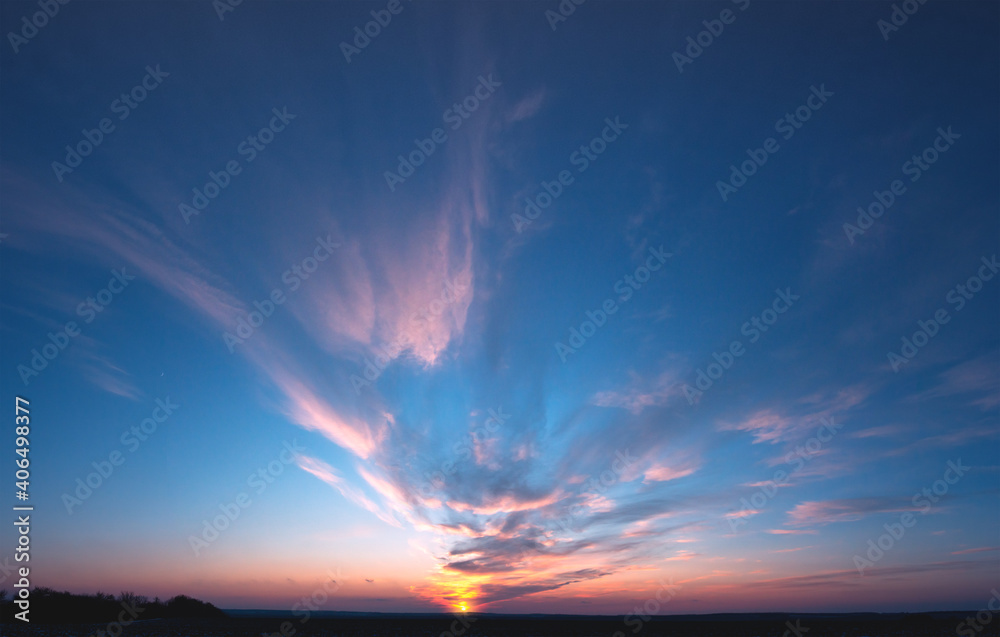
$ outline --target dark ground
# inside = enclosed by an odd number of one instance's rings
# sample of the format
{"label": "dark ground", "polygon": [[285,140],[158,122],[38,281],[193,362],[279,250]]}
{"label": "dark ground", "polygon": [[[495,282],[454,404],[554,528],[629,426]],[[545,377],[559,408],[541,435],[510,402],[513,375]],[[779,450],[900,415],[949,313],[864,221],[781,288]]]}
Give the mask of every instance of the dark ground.
{"label": "dark ground", "polygon": [[[617,637],[668,637],[937,637],[961,635],[988,637],[1000,635],[1000,616],[993,618],[979,631],[957,632],[966,616],[976,616],[974,612],[901,615],[791,615],[775,614],[653,618],[638,630],[635,619],[627,627],[622,617],[524,617],[477,616],[461,637]],[[398,616],[312,617],[302,624],[302,617],[272,615],[223,619],[179,620],[165,619],[136,622],[120,631],[121,637],[256,637],[278,633],[284,621],[287,635],[333,637],[441,637],[447,637],[456,616]],[[118,637],[118,629],[104,624],[47,625],[17,623],[0,624],[0,634],[4,637],[84,637],[103,634]],[[797,621],[801,632],[793,631]]]}

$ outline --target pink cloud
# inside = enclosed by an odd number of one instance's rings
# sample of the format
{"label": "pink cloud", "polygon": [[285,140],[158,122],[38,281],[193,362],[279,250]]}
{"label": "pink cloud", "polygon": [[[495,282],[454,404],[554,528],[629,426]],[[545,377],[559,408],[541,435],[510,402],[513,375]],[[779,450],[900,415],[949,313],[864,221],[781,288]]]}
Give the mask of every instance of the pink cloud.
{"label": "pink cloud", "polygon": [[985,552],[1000,551],[1000,547],[982,547],[978,548],[966,549],[952,552],[951,555],[960,555],[977,553],[981,552]]}
{"label": "pink cloud", "polygon": [[375,330],[376,316],[376,300],[369,269],[360,245],[356,239],[343,241],[329,260],[320,276],[315,276],[302,284],[311,287],[311,293],[300,298],[289,307],[302,325],[329,351],[341,351],[348,348],[353,344],[370,345]]}
{"label": "pink cloud", "polygon": [[591,400],[592,404],[603,407],[609,407],[625,409],[637,415],[649,407],[661,406],[667,403],[672,399],[683,395],[682,387],[679,383],[679,376],[677,370],[669,370],[662,373],[656,378],[651,381],[644,381],[634,374],[632,378],[632,386],[622,390],[603,391],[595,394]]}
{"label": "pink cloud", "polygon": [[883,498],[859,498],[853,499],[818,501],[809,501],[798,504],[789,513],[789,524],[794,526],[823,525],[831,523],[859,521],[868,515],[879,513],[890,513],[912,511],[920,511],[919,507],[893,499]]}
{"label": "pink cloud", "polygon": [[272,366],[268,371],[271,378],[287,397],[287,415],[294,422],[308,430],[318,431],[332,441],[363,459],[369,457],[385,434],[385,424],[370,426],[366,421],[341,415],[315,393],[303,380],[279,367]]}
{"label": "pink cloud", "polygon": [[765,530],[766,533],[778,535],[793,535],[816,534],[819,532],[815,530],[808,530],[776,529]]}
{"label": "pink cloud", "polygon": [[698,468],[687,468],[671,467],[664,465],[658,465],[647,469],[644,473],[644,482],[660,482],[678,479],[695,473]]}
{"label": "pink cloud", "polygon": [[883,437],[891,437],[905,432],[906,428],[901,425],[894,424],[884,425],[869,428],[849,433],[849,437],[856,438]]}
{"label": "pink cloud", "polygon": [[466,511],[481,515],[495,515],[499,513],[510,513],[540,509],[555,503],[562,499],[563,495],[559,493],[554,493],[538,498],[531,498],[519,499],[513,495],[506,495],[496,498],[489,499],[479,504],[475,504],[453,500],[446,504],[451,508],[458,511]]}
{"label": "pink cloud", "polygon": [[531,118],[539,111],[546,99],[546,93],[545,89],[540,89],[518,101],[508,114],[506,118],[508,123],[512,123]]}
{"label": "pink cloud", "polygon": [[329,465],[321,460],[299,454],[295,459],[297,466],[336,489],[346,499],[376,515],[381,520],[395,527],[401,527],[400,522],[384,511],[360,490],[350,484]]}
{"label": "pink cloud", "polygon": [[88,361],[84,364],[84,375],[92,383],[99,388],[110,393],[132,400],[136,400],[144,394],[130,381],[131,375],[110,361],[105,358],[88,353],[84,355]]}
{"label": "pink cloud", "polygon": [[782,416],[770,409],[766,409],[757,412],[748,419],[738,423],[723,423],[719,425],[719,430],[732,431],[745,431],[753,434],[754,438],[753,443],[769,442],[775,444],[786,439],[801,425],[800,421]]}
{"label": "pink cloud", "polygon": [[917,395],[915,399],[927,399],[964,394],[974,394],[978,395],[969,403],[984,410],[991,410],[1000,405],[1000,369],[995,353],[959,364],[939,375],[940,381],[936,387]]}

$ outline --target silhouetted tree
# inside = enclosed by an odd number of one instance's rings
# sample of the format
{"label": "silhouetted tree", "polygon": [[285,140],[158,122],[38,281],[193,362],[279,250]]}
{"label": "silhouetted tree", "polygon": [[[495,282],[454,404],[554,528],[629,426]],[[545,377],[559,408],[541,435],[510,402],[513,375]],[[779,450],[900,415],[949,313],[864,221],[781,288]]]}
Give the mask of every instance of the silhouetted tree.
{"label": "silhouetted tree", "polygon": [[[157,598],[151,603],[147,597],[123,590],[117,599],[112,595],[101,592],[90,595],[79,595],[65,591],[61,592],[45,587],[37,587],[31,591],[32,623],[99,623],[115,621],[123,610],[123,605],[141,609],[141,619],[180,618],[227,618],[226,614],[211,604],[182,595],[163,602]],[[0,601],[1,621],[11,621],[13,603]]]}
{"label": "silhouetted tree", "polygon": [[136,607],[142,608],[148,605],[148,599],[146,596],[138,595],[132,592],[124,591],[118,596],[118,601],[121,603]]}

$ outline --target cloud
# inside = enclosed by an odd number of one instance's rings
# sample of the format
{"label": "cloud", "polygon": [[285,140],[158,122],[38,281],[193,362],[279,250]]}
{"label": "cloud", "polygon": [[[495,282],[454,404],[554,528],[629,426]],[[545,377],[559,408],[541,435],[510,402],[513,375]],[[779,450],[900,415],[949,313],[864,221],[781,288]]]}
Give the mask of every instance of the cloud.
{"label": "cloud", "polygon": [[[809,436],[817,435],[820,429],[829,429],[832,422],[837,430],[844,426],[844,418],[852,410],[862,406],[874,389],[870,385],[856,384],[845,387],[837,387],[816,392],[796,400],[790,404],[756,410],[748,417],[738,420],[723,419],[715,426],[722,431],[742,431],[753,435],[753,444],[766,442],[772,444],[786,443],[786,452],[792,450],[792,443]],[[767,461],[770,467],[786,462],[783,454]],[[842,462],[839,467],[831,465],[827,469],[834,471],[851,464]],[[817,463],[813,460],[810,472],[816,475]],[[824,455],[828,450],[822,449],[813,455]],[[798,473],[802,477],[809,473]]]}
{"label": "cloud", "polygon": [[366,256],[359,239],[353,238],[343,242],[323,267],[322,276],[313,278],[306,282],[314,292],[306,295],[290,306],[291,310],[312,336],[331,352],[342,351],[352,345],[371,346],[376,324],[376,293]]}
{"label": "cloud", "polygon": [[83,356],[82,372],[85,378],[103,391],[132,400],[137,400],[145,394],[135,386],[132,380],[133,376],[106,358],[92,354],[90,350],[97,344],[92,343],[84,352]]}
{"label": "cloud", "polygon": [[913,400],[920,401],[966,394],[975,394],[969,404],[985,411],[994,410],[1000,405],[1000,366],[997,362],[997,355],[995,352],[959,364],[939,374],[937,385],[928,390],[914,396]]}
{"label": "cloud", "polygon": [[388,288],[377,297],[382,344],[402,348],[426,365],[434,365],[452,340],[463,332],[467,313],[473,297],[473,277],[470,253],[462,257],[462,262],[454,266],[449,263],[455,237],[443,226],[438,232],[417,243],[411,249],[415,254],[388,253],[383,255],[383,272]]}
{"label": "cloud", "polygon": [[786,482],[778,483],[772,480],[768,480],[764,481],[759,481],[751,483],[745,483],[740,486],[750,488],[773,487],[777,487],[779,488],[784,487],[793,486],[792,483]]}
{"label": "cloud", "polygon": [[909,456],[917,451],[930,448],[935,449],[959,446],[982,439],[988,439],[1000,437],[1000,431],[994,426],[985,425],[968,427],[958,430],[932,436],[923,437],[905,446],[895,448],[885,452],[885,455],[890,457]]}
{"label": "cloud", "polygon": [[816,534],[819,532],[815,530],[805,530],[801,529],[797,530],[791,529],[772,529],[764,531],[769,534],[782,535],[793,535]]}
{"label": "cloud", "polygon": [[[0,180],[8,189],[8,197],[15,207],[32,207],[44,209],[45,215],[23,211],[16,217],[21,236],[31,236],[32,240],[19,246],[26,251],[44,254],[50,253],[52,241],[62,244],[69,258],[83,255],[110,268],[131,267],[139,271],[137,283],[152,283],[200,314],[204,314],[219,324],[229,324],[245,306],[228,291],[224,279],[215,275],[178,243],[134,210],[112,198],[110,204],[99,204],[94,195],[69,188],[62,190],[60,198],[13,173],[4,166]],[[79,209],[92,211],[89,215],[78,214]]]}
{"label": "cloud", "polygon": [[850,437],[863,439],[873,437],[891,437],[899,435],[906,432],[906,428],[901,425],[894,424],[878,426],[852,432],[847,435]]}
{"label": "cloud", "polygon": [[384,435],[386,423],[371,425],[367,421],[347,416],[339,412],[318,396],[303,376],[292,373],[272,361],[271,366],[267,371],[272,380],[283,392],[287,400],[286,413],[289,419],[308,430],[317,431],[332,441],[363,459],[368,458]]}
{"label": "cloud", "polygon": [[676,370],[671,370],[662,373],[656,378],[650,382],[644,381],[634,374],[631,386],[622,390],[612,390],[599,392],[592,397],[591,403],[597,406],[619,408],[625,409],[635,415],[642,413],[646,408],[665,405],[673,399],[683,395],[682,387],[679,383],[680,377]]}
{"label": "cloud", "polygon": [[300,455],[295,458],[297,466],[312,475],[333,487],[345,498],[355,504],[371,512],[383,521],[395,527],[401,527],[400,522],[386,512],[365,495],[362,491],[345,481],[334,468],[321,460],[308,456]]}
{"label": "cloud", "polygon": [[[799,589],[807,587],[832,587],[855,588],[859,583],[858,570],[847,570],[822,572],[809,575],[778,578],[745,583],[740,585],[750,588]],[[993,565],[966,561],[949,561],[895,566],[878,566],[866,569],[864,578],[897,578],[901,576],[911,577],[918,574],[945,571],[961,571],[979,569],[985,567],[989,568]]]}
{"label": "cloud", "polygon": [[528,119],[536,115],[546,101],[547,93],[545,89],[541,88],[517,102],[507,115],[506,119],[508,123],[513,123]]}
{"label": "cloud", "polygon": [[979,548],[975,548],[955,551],[950,554],[955,555],[960,555],[978,553],[983,552],[987,552],[1000,551],[1000,547],[981,547]]}
{"label": "cloud", "polygon": [[457,501],[452,501],[447,504],[450,508],[460,511],[467,511],[481,515],[491,516],[500,513],[512,513],[543,508],[560,500],[561,496],[557,492],[533,498],[521,499],[513,495],[504,496],[499,498],[491,498],[480,504],[473,504]]}
{"label": "cloud", "polygon": [[788,439],[803,425],[801,420],[785,417],[770,409],[765,409],[755,413],[747,419],[736,423],[719,423],[718,428],[724,431],[742,431],[751,433],[754,437],[753,443],[769,442],[775,444]]}
{"label": "cloud", "polygon": [[664,465],[658,465],[648,468],[644,473],[644,482],[663,482],[677,479],[691,475],[697,470],[697,467],[679,468],[681,467],[672,467]]}
{"label": "cloud", "polygon": [[702,554],[695,552],[682,550],[676,553],[678,554],[665,558],[665,561],[686,561],[691,560],[697,557],[702,556]]}
{"label": "cloud", "polygon": [[819,501],[809,501],[798,504],[789,513],[789,524],[796,526],[825,525],[832,523],[854,522],[860,520],[869,515],[881,513],[892,513],[912,511],[917,511],[921,509],[908,502],[894,498],[856,498],[850,499]]}

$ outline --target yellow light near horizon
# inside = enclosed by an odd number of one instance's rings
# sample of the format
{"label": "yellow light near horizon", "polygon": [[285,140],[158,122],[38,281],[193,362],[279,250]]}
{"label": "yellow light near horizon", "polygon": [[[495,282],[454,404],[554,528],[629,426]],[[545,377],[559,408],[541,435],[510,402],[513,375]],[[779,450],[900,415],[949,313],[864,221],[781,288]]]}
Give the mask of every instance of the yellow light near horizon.
{"label": "yellow light near horizon", "polygon": [[438,572],[431,580],[428,593],[439,600],[442,609],[446,609],[454,613],[475,613],[481,584],[489,580],[489,576],[449,572]]}

